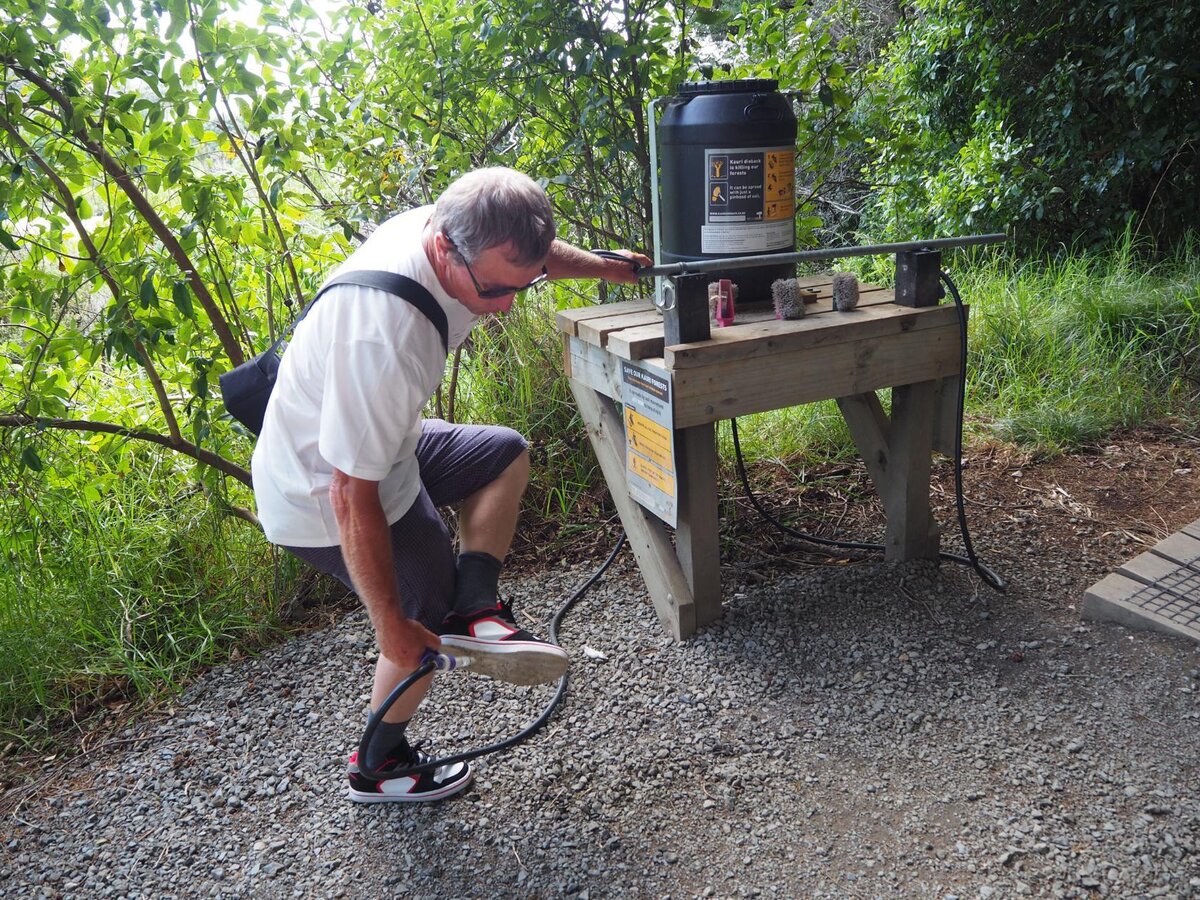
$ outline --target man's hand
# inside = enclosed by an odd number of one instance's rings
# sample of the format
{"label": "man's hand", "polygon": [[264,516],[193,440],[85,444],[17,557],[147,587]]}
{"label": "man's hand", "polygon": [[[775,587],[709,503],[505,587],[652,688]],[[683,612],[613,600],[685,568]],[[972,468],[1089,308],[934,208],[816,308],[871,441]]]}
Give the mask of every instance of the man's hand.
{"label": "man's hand", "polygon": [[606,270],[602,276],[604,280],[613,283],[625,283],[630,284],[638,282],[637,270],[644,266],[649,266],[653,264],[650,258],[642,254],[625,249],[613,251],[631,262],[627,263],[620,260],[606,259]]}
{"label": "man's hand", "polygon": [[398,615],[394,617],[381,617],[380,621],[373,621],[378,641],[382,655],[402,669],[411,670],[417,668],[426,649],[439,650],[441,643],[440,638],[417,621]]}

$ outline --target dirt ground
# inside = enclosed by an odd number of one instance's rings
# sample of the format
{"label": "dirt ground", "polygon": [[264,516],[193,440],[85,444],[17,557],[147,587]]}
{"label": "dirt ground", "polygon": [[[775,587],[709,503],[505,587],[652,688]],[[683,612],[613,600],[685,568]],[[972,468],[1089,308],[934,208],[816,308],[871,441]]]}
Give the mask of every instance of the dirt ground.
{"label": "dirt ground", "polygon": [[[981,445],[964,452],[963,480],[965,516],[974,545],[986,546],[988,532],[1018,534],[1028,553],[1036,553],[1039,544],[1052,542],[1063,555],[1078,554],[1080,570],[1113,568],[1200,517],[1200,437],[1168,424],[1122,434],[1101,447],[1046,459],[1008,447]],[[861,460],[848,464],[801,471],[762,467],[751,474],[752,488],[769,511],[799,529],[823,537],[857,541],[881,539],[884,512]],[[748,551],[741,559],[788,565],[802,548],[761,521],[732,472],[724,487],[721,513],[726,543]],[[930,481],[935,519],[941,524],[943,551],[964,553],[956,512],[954,470],[951,460],[937,458]]]}

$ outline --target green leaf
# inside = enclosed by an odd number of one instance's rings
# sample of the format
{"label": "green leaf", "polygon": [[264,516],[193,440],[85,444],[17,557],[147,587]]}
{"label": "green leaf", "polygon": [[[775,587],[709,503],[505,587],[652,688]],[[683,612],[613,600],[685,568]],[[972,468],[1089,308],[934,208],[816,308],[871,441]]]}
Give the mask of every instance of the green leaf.
{"label": "green leaf", "polygon": [[20,452],[20,460],[23,466],[32,471],[42,471],[45,467],[40,457],[33,445],[28,445]]}
{"label": "green leaf", "polygon": [[2,245],[6,248],[13,251],[17,251],[19,248],[18,244],[8,232],[1,228],[0,229],[0,245]]}
{"label": "green leaf", "polygon": [[189,287],[186,282],[178,281],[174,281],[172,287],[172,300],[174,304],[184,316],[190,319],[194,319],[194,310],[191,293]]}
{"label": "green leaf", "polygon": [[152,276],[147,276],[142,282],[139,291],[139,301],[142,308],[147,309],[153,305],[157,305],[158,298],[154,286]]}

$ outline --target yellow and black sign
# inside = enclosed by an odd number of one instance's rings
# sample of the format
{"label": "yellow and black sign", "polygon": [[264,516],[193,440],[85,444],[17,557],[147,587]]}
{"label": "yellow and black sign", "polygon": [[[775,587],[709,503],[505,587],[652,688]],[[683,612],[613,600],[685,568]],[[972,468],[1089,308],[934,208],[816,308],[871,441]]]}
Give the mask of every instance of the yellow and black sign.
{"label": "yellow and black sign", "polygon": [[788,219],[794,216],[795,168],[795,150],[790,148],[753,148],[755,149],[707,151],[707,224],[758,223]]}
{"label": "yellow and black sign", "polygon": [[672,434],[670,430],[626,406],[626,433],[627,445],[631,453],[639,454],[665,471],[673,471],[672,446]]}
{"label": "yellow and black sign", "polygon": [[765,221],[776,221],[793,217],[795,212],[795,153],[791,150],[774,150],[765,153]]}
{"label": "yellow and black sign", "polygon": [[631,451],[627,461],[628,469],[631,474],[647,482],[660,491],[670,497],[674,496],[675,486],[674,475],[659,468]]}
{"label": "yellow and black sign", "polygon": [[623,404],[626,446],[626,474],[631,498],[669,524],[675,527],[678,511],[674,446],[672,387],[669,373],[645,363],[621,362],[621,399]]}

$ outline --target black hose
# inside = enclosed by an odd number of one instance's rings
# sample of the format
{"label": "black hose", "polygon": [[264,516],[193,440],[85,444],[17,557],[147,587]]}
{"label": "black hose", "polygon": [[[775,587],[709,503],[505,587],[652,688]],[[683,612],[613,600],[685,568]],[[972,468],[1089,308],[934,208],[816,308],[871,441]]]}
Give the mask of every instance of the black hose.
{"label": "black hose", "polygon": [[[985,583],[999,592],[1006,591],[1005,581],[979,560],[974,550],[967,525],[962,484],[962,435],[964,416],[967,357],[967,327],[966,312],[956,286],[947,273],[943,271],[939,274],[950,290],[957,308],[960,326],[960,376],[957,400],[957,424],[954,459],[956,504],[960,530],[967,556],[940,551],[939,558],[971,566]],[[818,537],[797,530],[785,525],[766,511],[751,489],[740,446],[736,419],[730,419],[737,470],[748,499],[761,516],[782,532],[805,542],[842,549],[884,552],[886,547],[877,543],[843,541]]]}
{"label": "black hose", "polygon": [[941,270],[939,276],[949,289],[955,303],[960,323],[960,374],[957,399],[954,464],[956,505],[961,534],[966,554],[965,558],[956,554],[941,553],[940,557],[964,564],[969,564],[984,582],[999,592],[1006,592],[1006,584],[995,572],[980,562],[974,550],[966,520],[964,496],[962,484],[962,436],[964,424],[965,395],[967,375],[968,331],[966,310],[957,288],[947,271]]}
{"label": "black hose", "polygon": [[[545,725],[565,694],[569,676],[564,673],[552,698],[538,717],[512,737],[477,749],[432,760],[422,764],[402,769],[388,770],[388,779],[414,775],[508,749],[532,736]],[[399,683],[389,694],[377,710],[371,714],[359,744],[357,763],[362,774],[369,778],[378,780],[382,777],[378,772],[368,768],[366,763],[367,749],[375,732],[387,711],[412,686],[435,670],[434,662],[425,662]],[[558,629],[566,614],[603,575],[611,565],[624,545],[626,537],[623,531],[614,548],[602,566],[556,610],[549,627],[549,641],[559,646]]]}

